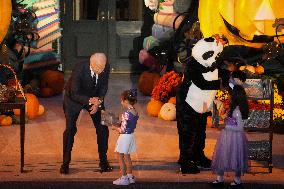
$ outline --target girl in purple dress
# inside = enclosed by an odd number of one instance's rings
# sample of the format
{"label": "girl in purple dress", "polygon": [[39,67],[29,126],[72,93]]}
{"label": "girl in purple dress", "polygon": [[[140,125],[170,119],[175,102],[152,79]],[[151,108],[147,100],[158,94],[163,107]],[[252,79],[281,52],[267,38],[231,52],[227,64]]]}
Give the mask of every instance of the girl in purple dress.
{"label": "girl in purple dress", "polygon": [[135,102],[136,104],[137,98],[137,90],[135,89],[131,89],[133,90],[128,90],[124,91],[121,95],[121,103],[125,111],[122,115],[121,118],[121,124],[117,127],[114,126],[113,129],[119,132],[120,134],[118,138],[116,146],[115,151],[118,154],[120,167],[122,175],[121,177],[114,181],[113,180],[113,184],[118,185],[127,185],[135,183],[135,179],[133,175],[132,174],[132,163],[131,159],[130,154],[136,151],[136,147],[134,135],[134,131],[136,127],[137,121],[139,117],[137,112],[134,107]]}
{"label": "girl in purple dress", "polygon": [[244,124],[244,120],[248,118],[249,111],[247,97],[245,91],[243,87],[239,85],[234,85],[230,97],[230,108],[225,119],[225,128],[221,132],[216,144],[213,156],[211,167],[213,172],[217,175],[217,179],[211,184],[214,186],[224,186],[224,172],[235,172],[235,176],[233,181],[230,186],[235,187],[241,186],[241,175],[248,171],[248,154],[247,139],[243,128]]}

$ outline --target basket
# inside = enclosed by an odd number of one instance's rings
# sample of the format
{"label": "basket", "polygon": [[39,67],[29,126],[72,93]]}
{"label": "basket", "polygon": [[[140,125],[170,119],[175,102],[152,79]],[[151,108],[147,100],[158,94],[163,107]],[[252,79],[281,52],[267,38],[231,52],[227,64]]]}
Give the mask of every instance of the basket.
{"label": "basket", "polygon": [[13,86],[8,86],[1,84],[0,85],[0,103],[11,102],[15,102],[15,99],[18,92],[18,90],[26,101],[26,98],[24,94],[23,89],[20,83],[17,78],[16,74],[14,70],[11,66],[4,64],[0,64],[0,67],[3,67],[8,69],[12,72],[15,79],[16,85],[17,86],[11,87]]}

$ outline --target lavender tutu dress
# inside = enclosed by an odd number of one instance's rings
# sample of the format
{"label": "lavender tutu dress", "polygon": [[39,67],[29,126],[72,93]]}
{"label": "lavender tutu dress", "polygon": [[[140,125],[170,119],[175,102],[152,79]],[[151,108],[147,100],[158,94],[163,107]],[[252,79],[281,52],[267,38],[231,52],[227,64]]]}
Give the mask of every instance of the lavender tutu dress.
{"label": "lavender tutu dress", "polygon": [[225,129],[222,130],[216,144],[213,156],[211,167],[213,172],[219,174],[226,172],[232,171],[234,172],[243,173],[247,172],[248,168],[248,154],[247,139],[243,129],[244,123],[242,119],[241,112],[237,106],[233,112],[232,117],[227,117],[225,120]]}

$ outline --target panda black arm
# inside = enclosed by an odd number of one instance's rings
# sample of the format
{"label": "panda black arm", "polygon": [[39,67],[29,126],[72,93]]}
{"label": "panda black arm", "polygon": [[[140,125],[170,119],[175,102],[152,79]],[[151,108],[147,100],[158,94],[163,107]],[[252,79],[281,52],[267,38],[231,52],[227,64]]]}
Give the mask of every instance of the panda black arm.
{"label": "panda black arm", "polygon": [[209,81],[205,80],[201,72],[195,73],[191,72],[189,73],[191,78],[191,79],[194,84],[202,90],[216,90],[220,89],[221,85],[221,80],[217,80]]}

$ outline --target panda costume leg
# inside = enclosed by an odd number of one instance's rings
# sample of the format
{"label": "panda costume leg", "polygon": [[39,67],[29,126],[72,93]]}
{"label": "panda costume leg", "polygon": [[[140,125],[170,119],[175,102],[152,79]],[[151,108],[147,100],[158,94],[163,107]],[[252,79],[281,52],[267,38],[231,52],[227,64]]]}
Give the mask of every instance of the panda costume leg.
{"label": "panda costume leg", "polygon": [[211,162],[204,154],[206,131],[206,127],[208,112],[217,92],[221,85],[221,81],[218,77],[218,70],[215,65],[218,54],[222,52],[223,48],[223,44],[219,43],[215,38],[211,37],[199,40],[192,49],[192,55],[193,59],[189,62],[186,70],[184,73],[184,79],[177,94],[177,101],[176,105],[177,111],[177,125],[179,136],[180,159],[179,161],[182,173],[194,174],[200,172],[198,166],[205,168],[210,168]]}

